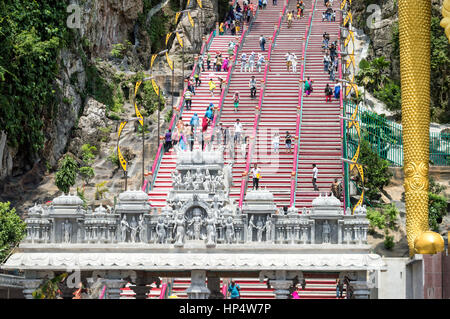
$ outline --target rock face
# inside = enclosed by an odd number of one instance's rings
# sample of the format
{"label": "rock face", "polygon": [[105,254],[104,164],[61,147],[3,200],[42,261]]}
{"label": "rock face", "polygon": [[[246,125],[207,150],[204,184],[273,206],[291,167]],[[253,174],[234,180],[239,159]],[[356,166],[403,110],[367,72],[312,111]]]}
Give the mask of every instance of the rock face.
{"label": "rock face", "polygon": [[143,13],[143,0],[90,0],[88,1],[83,1],[82,9],[83,15],[80,32],[82,37],[86,37],[93,46],[92,50],[97,56],[104,57],[108,56],[113,44],[122,43],[129,39],[129,35],[133,31],[139,15]]}
{"label": "rock face", "polygon": [[13,156],[10,149],[7,145],[7,135],[4,131],[0,131],[0,180],[4,179],[6,176],[11,175],[13,167]]}

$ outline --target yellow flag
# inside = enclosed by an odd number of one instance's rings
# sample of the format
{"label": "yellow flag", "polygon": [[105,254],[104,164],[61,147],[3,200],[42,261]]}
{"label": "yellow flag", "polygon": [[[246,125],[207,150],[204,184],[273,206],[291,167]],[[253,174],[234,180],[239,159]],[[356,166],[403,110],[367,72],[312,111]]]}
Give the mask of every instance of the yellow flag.
{"label": "yellow flag", "polygon": [[135,97],[137,94],[137,92],[142,82],[143,81],[138,81],[137,83],[136,81],[135,92]]}
{"label": "yellow flag", "polygon": [[151,67],[152,69],[155,60],[157,56],[157,54],[153,54],[155,55],[152,55],[151,60]]}
{"label": "yellow flag", "polygon": [[343,26],[344,26],[348,23],[349,19],[352,24],[353,22],[352,16],[351,12],[348,12],[343,24]]}
{"label": "yellow flag", "polygon": [[123,121],[125,122],[121,122],[119,127],[118,134],[118,135],[119,140],[123,129],[127,123],[127,121]]}
{"label": "yellow flag", "polygon": [[175,25],[178,21],[178,19],[181,13],[182,12],[177,12],[175,16]]}
{"label": "yellow flag", "polygon": [[159,88],[155,81],[152,79],[152,85],[154,90],[157,96],[158,95],[159,97]]}
{"label": "yellow flag", "polygon": [[346,0],[343,0],[341,3],[341,8],[339,9],[343,10],[345,6],[346,2]]}
{"label": "yellow flag", "polygon": [[361,195],[361,196],[358,202],[354,207],[352,212],[354,215],[355,210],[360,206],[363,204],[364,193],[364,189],[363,188]]}
{"label": "yellow flag", "polygon": [[197,2],[200,8],[202,8],[202,4],[201,0],[197,0]]}
{"label": "yellow flag", "polygon": [[125,172],[126,172],[127,168],[127,163],[122,154],[119,147],[117,148],[118,152],[118,155],[120,164]]}
{"label": "yellow flag", "polygon": [[167,34],[166,37],[166,47],[167,45],[167,44],[172,34],[172,32],[171,32]]}
{"label": "yellow flag", "polygon": [[194,22],[190,14],[190,12],[188,12],[188,19],[192,27],[194,27]]}
{"label": "yellow flag", "polygon": [[177,39],[181,47],[183,47],[183,42],[181,37],[178,32],[176,33]]}
{"label": "yellow flag", "polygon": [[139,117],[139,121],[141,125],[142,127],[143,125],[143,117],[140,112],[138,108],[136,102],[135,104],[135,108],[136,116]]}
{"label": "yellow flag", "polygon": [[348,44],[351,38],[354,43],[354,35],[353,31],[349,30],[349,33],[345,41],[344,47],[345,45],[345,48]]}
{"label": "yellow flag", "polygon": [[172,71],[173,69],[173,63],[171,59],[169,57],[167,51],[166,54],[166,59],[169,66]]}
{"label": "yellow flag", "polygon": [[190,0],[187,0],[187,3],[186,8],[189,6],[190,2]]}

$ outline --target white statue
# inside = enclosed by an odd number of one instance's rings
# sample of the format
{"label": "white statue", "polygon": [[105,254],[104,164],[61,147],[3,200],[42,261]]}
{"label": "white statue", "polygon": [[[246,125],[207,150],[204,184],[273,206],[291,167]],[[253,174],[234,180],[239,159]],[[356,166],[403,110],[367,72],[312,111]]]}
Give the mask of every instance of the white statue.
{"label": "white statue", "polygon": [[129,227],[129,225],[126,219],[126,215],[124,215],[122,220],[121,221],[120,225],[121,233],[121,242],[126,242],[126,236],[127,230]]}
{"label": "white statue", "polygon": [[162,217],[161,216],[158,220],[156,227],[157,239],[157,243],[161,243],[159,244],[165,243],[166,239],[166,229],[167,227]]}
{"label": "white statue", "polygon": [[175,245],[178,246],[183,245],[185,240],[185,219],[183,215],[184,214],[179,213],[176,218],[175,223],[174,232],[176,232],[175,238]]}
{"label": "white statue", "polygon": [[326,220],[323,225],[323,243],[330,243],[330,234],[331,230],[330,226]]}
{"label": "white statue", "polygon": [[206,169],[203,185],[205,191],[206,190],[208,193],[212,188],[212,176],[210,174],[208,169]]}
{"label": "white statue", "polygon": [[305,245],[307,241],[307,229],[306,227],[302,227],[302,231],[301,240]]}
{"label": "white statue", "polygon": [[235,233],[233,221],[232,217],[231,216],[227,218],[225,225],[226,230],[225,231],[225,238],[227,243],[230,244],[234,242]]}
{"label": "white statue", "polygon": [[200,168],[197,168],[197,173],[196,171],[194,182],[193,181],[194,190],[200,190],[203,185],[204,180],[204,176],[201,172]]}
{"label": "white statue", "polygon": [[269,216],[267,216],[267,218],[264,228],[265,226],[266,234],[266,240],[267,242],[271,242],[272,240],[272,224],[271,217]]}
{"label": "white statue", "polygon": [[253,239],[253,228],[256,226],[253,223],[254,216],[252,215],[250,218],[248,225],[247,232],[247,242],[251,242]]}
{"label": "white statue", "polygon": [[133,216],[131,222],[130,221],[130,226],[131,234],[130,232],[131,242],[133,243],[137,242],[136,241],[138,226],[137,222],[135,218],[135,216]]}
{"label": "white statue", "polygon": [[206,221],[207,227],[206,225],[207,236],[207,240],[206,245],[215,245],[216,241],[216,219],[212,213],[209,213],[207,218]]}
{"label": "white statue", "polygon": [[224,190],[225,186],[224,188],[225,177],[224,174],[222,170],[219,170],[217,175],[214,180],[213,187],[214,188],[213,191],[216,192],[216,190]]}
{"label": "white statue", "polygon": [[189,225],[190,226],[194,225],[193,226],[193,231],[194,239],[196,240],[200,240],[201,230],[202,220],[201,216],[201,212],[199,208],[195,208],[193,213],[193,217]]}
{"label": "white statue", "polygon": [[72,226],[68,219],[67,218],[64,224],[63,223],[64,237],[64,243],[70,243],[71,241],[72,230]]}
{"label": "white statue", "polygon": [[139,224],[139,237],[140,241],[144,243],[145,242],[147,241],[147,235],[145,222],[144,217],[143,215],[140,215]]}
{"label": "white statue", "polygon": [[264,228],[264,225],[261,219],[261,217],[260,216],[257,220],[256,226],[255,227],[257,231],[257,240],[258,242],[262,242],[262,236]]}
{"label": "white statue", "polygon": [[181,175],[178,170],[174,170],[171,175],[172,179],[172,183],[173,187],[174,190],[178,190],[183,186],[182,179]]}

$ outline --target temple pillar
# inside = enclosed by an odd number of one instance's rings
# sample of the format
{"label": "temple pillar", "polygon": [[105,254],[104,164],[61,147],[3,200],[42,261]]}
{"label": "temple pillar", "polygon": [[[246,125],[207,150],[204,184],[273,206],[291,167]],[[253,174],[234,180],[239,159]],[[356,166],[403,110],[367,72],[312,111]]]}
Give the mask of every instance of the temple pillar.
{"label": "temple pillar", "polygon": [[126,285],[127,281],[120,279],[105,279],[103,283],[107,286],[106,287],[107,294],[105,299],[120,299],[121,288],[122,288]]}
{"label": "temple pillar", "polygon": [[289,288],[292,286],[293,282],[292,280],[270,280],[270,284],[275,290],[274,292],[276,296],[276,299],[288,299],[290,294]]}
{"label": "temple pillar", "polygon": [[370,292],[367,281],[355,281],[350,283],[353,289],[353,294],[352,299],[369,299]]}
{"label": "temple pillar", "polygon": [[224,299],[224,297],[220,289],[220,277],[212,276],[208,276],[207,287],[210,291],[210,294],[208,299]]}
{"label": "temple pillar", "polygon": [[33,299],[32,293],[43,283],[43,279],[24,279],[23,284],[24,289],[23,290],[23,294],[25,298],[26,299]]}
{"label": "temple pillar", "polygon": [[187,295],[188,295],[188,299],[208,299],[209,295],[210,295],[210,291],[206,286],[206,271],[204,270],[192,270],[191,273],[191,283],[189,287],[186,291]]}

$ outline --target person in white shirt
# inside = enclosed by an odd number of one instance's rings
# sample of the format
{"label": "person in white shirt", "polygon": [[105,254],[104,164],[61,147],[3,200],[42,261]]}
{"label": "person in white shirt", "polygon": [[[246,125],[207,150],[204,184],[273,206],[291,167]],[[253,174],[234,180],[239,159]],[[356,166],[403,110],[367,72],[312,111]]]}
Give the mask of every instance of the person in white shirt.
{"label": "person in white shirt", "polygon": [[296,60],[297,58],[295,54],[293,53],[291,56],[292,72],[295,73],[297,72],[296,65],[297,67],[297,60]]}
{"label": "person in white shirt", "polygon": [[292,57],[289,51],[285,56],[287,70],[288,72],[290,71],[290,67],[292,62],[291,61],[291,57]]}
{"label": "person in white shirt", "polygon": [[313,168],[313,176],[312,180],[313,186],[315,191],[319,191],[319,189],[316,183],[318,175],[318,167],[317,169],[316,164],[312,164]]}
{"label": "person in white shirt", "polygon": [[255,62],[255,52],[252,52],[250,56],[249,57],[249,67],[251,72],[255,71],[254,70]]}
{"label": "person in white shirt", "polygon": [[235,133],[234,140],[236,142],[240,142],[240,138],[242,131],[242,124],[241,124],[239,119],[236,119],[236,121],[234,125],[234,129]]}
{"label": "person in white shirt", "polygon": [[261,54],[259,54],[258,59],[257,65],[258,71],[259,72],[261,72],[262,65],[265,63],[265,59],[263,55]]}
{"label": "person in white shirt", "polygon": [[253,184],[253,190],[258,190],[259,185],[260,173],[260,168],[258,168],[256,162],[252,170]]}
{"label": "person in white shirt", "polygon": [[275,133],[275,134],[272,140],[273,147],[274,149],[274,153],[278,153],[279,151],[279,147],[280,137],[278,133]]}
{"label": "person in white shirt", "polygon": [[247,59],[247,56],[245,52],[241,54],[241,66],[240,71],[242,72],[244,67],[245,67]]}

